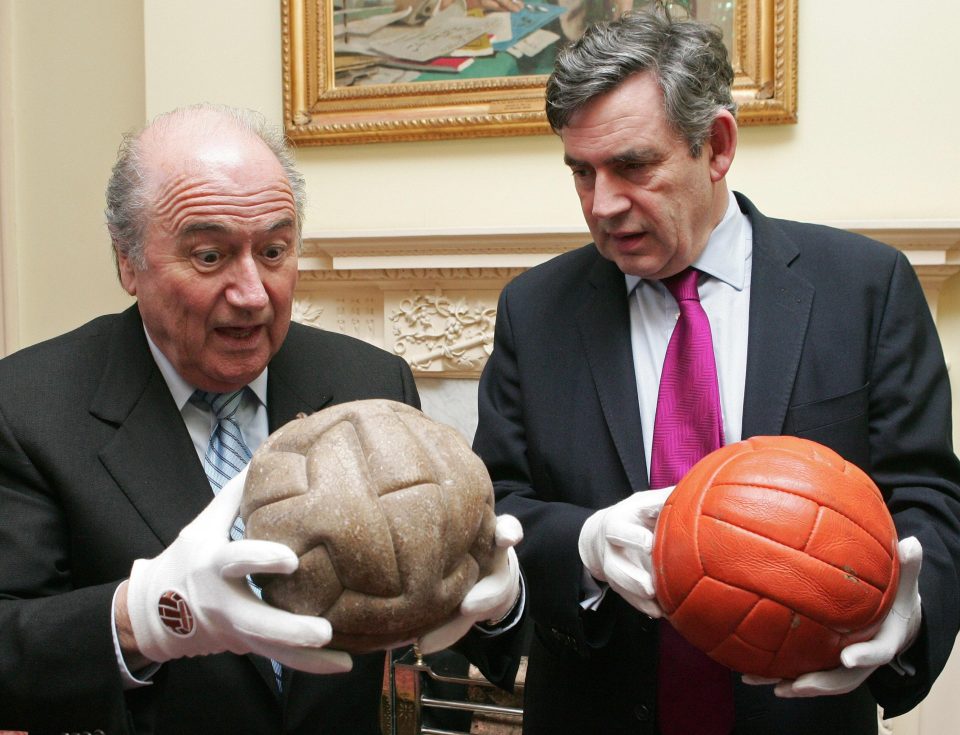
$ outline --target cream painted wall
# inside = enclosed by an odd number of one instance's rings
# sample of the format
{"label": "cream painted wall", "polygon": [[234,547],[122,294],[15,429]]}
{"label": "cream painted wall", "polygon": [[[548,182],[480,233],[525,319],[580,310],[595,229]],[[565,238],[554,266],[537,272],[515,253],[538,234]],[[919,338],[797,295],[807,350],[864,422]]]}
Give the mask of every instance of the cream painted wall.
{"label": "cream painted wall", "polygon": [[[102,219],[102,191],[121,132],[172,106],[206,100],[255,107],[277,122],[281,119],[279,3],[271,0],[109,0],[0,0],[12,28],[5,28],[0,113],[4,158],[5,204],[16,200],[14,223],[4,211],[5,261],[31,253],[42,244],[47,258],[25,257],[11,275],[20,295],[6,311],[14,310],[12,346],[29,344],[129,302],[114,282]],[[960,146],[951,126],[960,115],[960,96],[948,94],[960,57],[949,31],[960,23],[960,4],[926,0],[906,4],[893,0],[875,0],[868,15],[860,19],[861,4],[805,2],[800,9],[799,125],[744,128],[731,182],[772,215],[814,220],[959,218]],[[308,180],[309,205],[305,231],[314,233],[361,228],[391,230],[431,228],[582,226],[579,210],[554,137],[546,136],[300,149],[298,157]],[[950,309],[950,291],[960,283],[949,283],[942,303]]]}
{"label": "cream painted wall", "polygon": [[[879,218],[956,218],[960,177],[960,151],[952,127],[960,112],[960,97],[945,92],[955,87],[953,72],[960,60],[949,31],[960,23],[960,4],[932,0],[904,3],[894,0],[876,0],[865,17],[861,3],[804,2],[800,10],[799,125],[744,129],[731,181],[770,214],[802,219],[825,220]],[[305,229],[310,232],[364,228],[389,230],[426,227],[580,225],[579,209],[560,159],[559,144],[551,135],[521,138],[366,145],[303,149],[298,156],[307,176],[311,205]],[[145,0],[147,113],[202,99],[242,104],[260,109],[277,122],[281,120],[279,14],[274,0],[205,0]]]}
{"label": "cream painted wall", "polygon": [[123,130],[144,123],[142,7],[128,0],[86,0],[82,3],[53,0],[0,0],[6,45],[0,107],[4,208],[3,246],[5,291],[17,294],[5,307],[7,351],[63,332],[104,311],[115,311],[132,302],[116,283],[103,217],[103,190]]}
{"label": "cream painted wall", "polygon": [[[8,349],[33,343],[130,303],[116,282],[102,218],[103,189],[121,133],[174,106],[205,100],[258,108],[276,123],[281,119],[279,8],[278,0],[0,0],[0,195],[4,336]],[[862,219],[960,219],[960,145],[953,129],[960,112],[955,77],[960,58],[953,36],[960,23],[960,4],[937,0],[876,0],[869,4],[805,0],[800,7],[799,125],[743,129],[731,181],[770,215],[820,221]],[[579,210],[554,137],[532,137],[301,149],[297,155],[308,180],[310,203],[305,231],[312,233],[357,229],[384,229],[581,226]],[[960,705],[951,691],[960,683],[960,671],[942,679],[923,709],[898,725],[897,733],[942,733],[960,723]],[[960,277],[944,286],[938,317],[950,363],[960,363]]]}

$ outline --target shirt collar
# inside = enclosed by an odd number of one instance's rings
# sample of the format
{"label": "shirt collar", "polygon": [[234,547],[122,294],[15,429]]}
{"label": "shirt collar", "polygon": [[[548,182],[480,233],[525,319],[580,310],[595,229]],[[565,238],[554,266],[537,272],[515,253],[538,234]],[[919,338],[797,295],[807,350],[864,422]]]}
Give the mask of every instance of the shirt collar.
{"label": "shirt collar", "polygon": [[[179,410],[183,409],[195,391],[195,387],[186,382],[175,369],[172,364],[155,344],[144,326],[144,330],[149,348]],[[262,404],[266,406],[267,373],[268,368],[266,368],[247,386]]]}
{"label": "shirt collar", "polygon": [[[747,226],[746,217],[740,210],[732,190],[728,195],[728,206],[722,220],[711,233],[706,246],[700,256],[692,265],[699,270],[715,278],[728,284],[739,291],[745,287],[746,279],[748,237],[745,228]],[[626,287],[629,294],[642,279],[638,276],[625,275]]]}

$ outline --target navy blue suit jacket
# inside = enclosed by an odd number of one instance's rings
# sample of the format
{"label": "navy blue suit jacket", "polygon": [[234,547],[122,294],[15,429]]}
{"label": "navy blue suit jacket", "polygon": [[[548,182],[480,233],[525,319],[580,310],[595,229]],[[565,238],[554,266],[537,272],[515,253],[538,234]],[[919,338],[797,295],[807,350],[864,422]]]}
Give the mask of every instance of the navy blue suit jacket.
{"label": "navy blue suit jacket", "polygon": [[[950,391],[941,346],[916,276],[905,256],[891,248],[845,231],[766,218],[745,198],[737,197],[753,228],[753,257],[742,436],[791,434],[826,444],[870,474],[883,491],[901,537],[916,535],[925,550],[919,589],[923,599],[923,628],[907,659],[918,668],[915,677],[899,677],[887,666],[849,696],[779,701],[768,687],[746,687],[736,678],[737,733],[876,733],[876,701],[892,716],[910,709],[925,696],[949,655],[960,621],[960,467],[951,445]],[[597,612],[584,613],[579,606],[582,567],[576,545],[581,526],[590,514],[648,486],[629,330],[628,301],[622,272],[590,245],[558,257],[516,278],[500,295],[494,351],[481,379],[478,427],[474,445],[493,476],[499,513],[516,514],[526,531],[518,552],[528,586],[529,614],[534,623],[525,698],[525,733],[654,733],[656,624],[611,593]]]}
{"label": "navy blue suit jacket", "polygon": [[[32,735],[65,731],[214,735],[218,733],[379,735],[378,715],[384,655],[357,656],[353,673],[315,677],[286,669],[282,699],[276,695],[269,663],[261,658],[227,654],[176,660],[163,665],[149,686],[123,693],[111,634],[111,599],[135,559],[157,556],[211,500],[209,485],[188,433],[147,344],[136,306],[121,314],[101,317],[70,333],[19,352],[0,361],[0,728],[29,729]],[[366,398],[388,398],[420,407],[409,366],[400,359],[355,339],[292,323],[286,340],[269,365],[268,413],[271,432],[301,412],[311,413],[331,404]]]}

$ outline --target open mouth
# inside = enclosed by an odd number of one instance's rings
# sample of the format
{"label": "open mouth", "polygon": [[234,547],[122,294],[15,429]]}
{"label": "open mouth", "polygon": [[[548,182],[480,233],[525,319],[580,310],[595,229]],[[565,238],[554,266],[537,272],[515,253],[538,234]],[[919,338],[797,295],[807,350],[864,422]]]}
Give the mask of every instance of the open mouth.
{"label": "open mouth", "polygon": [[263,327],[260,325],[245,327],[220,327],[216,328],[216,332],[231,339],[242,340],[248,339],[258,333]]}
{"label": "open mouth", "polygon": [[620,233],[609,233],[608,237],[619,250],[625,251],[629,251],[637,247],[642,241],[646,233],[642,232],[624,232]]}

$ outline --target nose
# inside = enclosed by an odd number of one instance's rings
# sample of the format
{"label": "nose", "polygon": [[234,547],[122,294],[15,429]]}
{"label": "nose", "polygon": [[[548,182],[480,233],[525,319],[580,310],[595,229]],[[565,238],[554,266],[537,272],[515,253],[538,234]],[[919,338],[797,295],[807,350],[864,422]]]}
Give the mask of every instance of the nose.
{"label": "nose", "polygon": [[621,184],[617,181],[615,177],[605,172],[598,171],[595,177],[591,203],[591,213],[595,219],[607,219],[615,217],[627,211],[630,207],[629,198],[623,193]]}
{"label": "nose", "polygon": [[236,262],[233,277],[226,291],[227,302],[232,306],[247,310],[258,310],[267,306],[269,299],[257,264],[252,256],[246,255]]}

